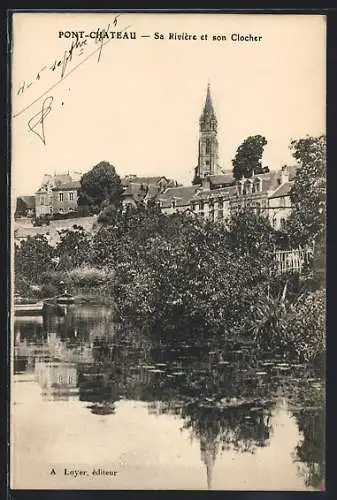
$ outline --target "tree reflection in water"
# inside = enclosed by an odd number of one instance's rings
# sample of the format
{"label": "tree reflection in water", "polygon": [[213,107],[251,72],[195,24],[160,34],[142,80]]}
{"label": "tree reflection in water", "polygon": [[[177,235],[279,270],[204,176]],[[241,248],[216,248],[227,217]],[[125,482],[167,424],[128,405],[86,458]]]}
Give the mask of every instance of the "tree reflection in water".
{"label": "tree reflection in water", "polygon": [[325,488],[325,447],[323,430],[325,427],[325,418],[324,405],[325,393],[322,384],[318,384],[314,379],[310,378],[305,385],[301,384],[302,391],[297,390],[293,391],[290,400],[293,404],[292,412],[296,420],[298,428],[302,435],[301,440],[296,446],[294,456],[294,458],[297,463],[299,472],[304,478],[306,486],[322,490]]}
{"label": "tree reflection in water", "polygon": [[[120,331],[105,314],[95,310],[92,317],[79,309],[60,320],[53,318],[38,332],[40,337],[36,340],[37,328],[25,323],[15,326],[17,336],[16,345],[21,345],[23,341],[48,346],[49,332],[53,331],[65,349],[60,351],[60,356],[71,353],[85,353],[85,361],[75,361],[79,397],[93,414],[114,416],[119,399],[147,401],[149,413],[176,415],[182,422],[181,429],[190,433],[191,437],[199,442],[202,462],[206,465],[208,487],[212,488],[212,472],[217,456],[228,450],[253,453],[259,448],[267,446],[272,435],[272,415],[278,396],[285,397],[302,436],[294,451],[294,458],[307,486],[315,488],[323,488],[325,474],[323,433],[324,425],[324,394],[315,374],[308,374],[304,366],[291,366],[280,359],[256,359],[252,354],[251,346],[229,341],[213,341],[213,345],[207,344],[178,344],[164,345],[137,332]],[[25,355],[16,360],[21,370],[25,370]]]}

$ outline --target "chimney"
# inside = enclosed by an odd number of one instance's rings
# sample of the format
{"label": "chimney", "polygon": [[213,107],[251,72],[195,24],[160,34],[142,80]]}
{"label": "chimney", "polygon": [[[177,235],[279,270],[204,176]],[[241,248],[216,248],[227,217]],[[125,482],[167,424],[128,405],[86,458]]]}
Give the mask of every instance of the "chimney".
{"label": "chimney", "polygon": [[289,173],[286,165],[284,165],[281,170],[281,185],[286,184],[284,183],[289,182]]}

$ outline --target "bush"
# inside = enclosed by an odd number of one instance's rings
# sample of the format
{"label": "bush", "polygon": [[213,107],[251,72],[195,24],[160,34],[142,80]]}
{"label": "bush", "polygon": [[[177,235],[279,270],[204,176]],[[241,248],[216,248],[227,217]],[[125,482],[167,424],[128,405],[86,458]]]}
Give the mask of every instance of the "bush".
{"label": "bush", "polygon": [[301,360],[308,361],[315,361],[323,357],[325,353],[326,343],[326,289],[321,289],[314,292],[310,292],[303,295],[289,308],[285,326],[286,332],[285,339],[290,350],[294,352]]}
{"label": "bush", "polygon": [[65,287],[69,289],[76,287],[87,288],[100,287],[111,282],[113,279],[113,273],[104,269],[98,269],[94,267],[87,266],[83,266],[70,270],[63,270],[44,273],[41,278],[45,290],[48,290],[48,286],[52,290],[60,291],[59,288],[60,282],[63,282]]}
{"label": "bush", "polygon": [[313,291],[306,291],[291,303],[281,296],[276,298],[268,297],[261,298],[252,308],[252,320],[249,332],[253,337],[258,347],[265,351],[279,352],[290,359],[306,362],[314,362],[323,360],[325,352],[325,289]]}
{"label": "bush", "polygon": [[100,286],[104,284],[112,279],[112,274],[107,272],[106,270],[94,268],[94,267],[85,266],[69,271],[67,274],[67,280],[69,285],[87,288],[96,287]]}

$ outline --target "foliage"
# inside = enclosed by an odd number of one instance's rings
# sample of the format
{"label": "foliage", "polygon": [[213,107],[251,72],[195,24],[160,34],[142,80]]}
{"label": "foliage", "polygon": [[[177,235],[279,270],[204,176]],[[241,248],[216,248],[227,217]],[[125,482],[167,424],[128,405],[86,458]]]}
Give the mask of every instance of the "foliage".
{"label": "foliage", "polygon": [[282,296],[274,297],[264,293],[259,298],[251,307],[252,314],[248,324],[250,323],[250,328],[248,327],[248,335],[253,338],[257,347],[264,351],[274,351],[282,348],[284,344],[284,336],[286,328],[287,314],[286,306]]}
{"label": "foliage", "polygon": [[81,266],[83,267],[76,268],[69,271],[68,276],[69,283],[73,286],[88,288],[99,286],[105,283],[109,280],[114,276],[106,270],[98,269],[94,267],[88,266]]}
{"label": "foliage", "polygon": [[251,328],[250,332],[255,340],[257,345],[264,350],[278,350],[292,359],[298,359],[305,362],[321,361],[325,351],[325,289],[302,293],[294,302],[287,301],[283,295],[275,298],[262,295],[252,308]]}
{"label": "foliage", "polygon": [[296,173],[295,181],[290,193],[292,205],[292,212],[287,222],[287,230],[291,240],[294,245],[299,245],[312,244],[313,240],[323,239],[325,230],[326,190],[326,136],[314,137],[308,136],[306,138],[292,141],[290,147],[294,157],[300,165]]}
{"label": "foliage", "polygon": [[326,297],[326,293],[325,288],[302,295],[294,304],[292,304],[289,308],[285,325],[285,339],[287,343],[287,348],[291,347],[297,356],[305,361],[312,361],[324,356],[326,344],[326,309],[325,305]]}
{"label": "foliage", "polygon": [[[256,246],[247,238],[245,247],[233,244],[235,240],[232,233],[223,225],[218,225],[180,214],[170,217],[158,213],[139,210],[130,212],[111,228],[101,230],[94,244],[96,259],[108,263],[115,267],[116,277],[113,293],[116,298],[121,318],[130,320],[154,332],[158,332],[166,338],[173,336],[185,337],[198,331],[207,336],[215,332],[220,333],[232,326],[248,313],[252,301],[257,300],[265,281],[270,277],[270,259],[266,258],[267,247],[256,253]],[[255,218],[251,223],[253,237],[260,231],[259,223],[267,232],[263,222]],[[102,239],[105,243],[109,237],[109,248],[102,246]],[[254,233],[254,220],[258,227]]]}
{"label": "foliage", "polygon": [[264,147],[267,143],[266,138],[260,135],[253,136],[250,136],[238,147],[236,155],[232,161],[233,167],[233,177],[238,180],[244,177],[251,177],[253,173],[258,174],[268,171],[268,169],[262,167],[261,161],[263,153]]}
{"label": "foliage", "polygon": [[[76,288],[92,288],[96,287],[101,288],[101,286],[113,279],[113,274],[109,271],[105,269],[97,269],[96,267],[92,267],[88,265],[84,265],[80,267],[68,270],[58,270],[43,273],[41,277],[41,281],[43,284],[43,288],[46,292],[46,296],[50,296],[55,295],[60,292],[60,282],[63,282],[65,287],[69,290]],[[57,291],[57,293],[47,293],[49,286],[51,292]]]}
{"label": "foliage", "polygon": [[132,262],[132,258],[136,258],[136,254],[141,252],[145,241],[151,236],[155,236],[159,234],[168,239],[176,232],[180,230],[181,216],[177,214],[171,218],[161,213],[160,209],[155,204],[146,204],[139,202],[136,208],[129,206],[123,211],[115,212],[114,208],[104,210],[105,214],[100,220],[102,225],[93,237],[92,258],[92,263],[99,267],[104,267],[108,265],[113,268],[118,264],[125,262]]}
{"label": "foliage", "polygon": [[15,280],[25,279],[34,284],[39,284],[41,281],[41,277],[42,273],[50,271],[54,269],[53,254],[53,249],[49,244],[47,238],[43,235],[37,235],[33,236],[28,236],[28,238],[20,243],[20,245],[15,244]]}
{"label": "foliage", "polygon": [[101,211],[98,217],[97,222],[104,225],[112,225],[114,222],[117,216],[117,208],[113,205],[108,205]]}
{"label": "foliage", "polygon": [[90,246],[91,238],[90,234],[85,231],[83,227],[75,224],[72,229],[63,229],[58,232],[60,239],[55,249],[55,255],[59,260],[57,268],[61,270],[76,268],[87,262],[90,258]]}
{"label": "foliage", "polygon": [[260,258],[264,257],[269,264],[271,252],[273,251],[276,237],[276,234],[270,223],[268,216],[260,215],[248,208],[244,208],[232,215],[232,217],[228,220],[229,232],[229,241],[235,246],[240,248],[243,252],[247,252]]}
{"label": "foliage", "polygon": [[108,162],[102,161],[91,169],[91,170],[83,175],[80,182],[81,186],[78,192],[79,196],[79,205],[89,206],[94,213],[98,213],[104,201],[119,207],[120,203],[120,198],[123,190],[121,184],[120,177],[117,175],[115,167]]}

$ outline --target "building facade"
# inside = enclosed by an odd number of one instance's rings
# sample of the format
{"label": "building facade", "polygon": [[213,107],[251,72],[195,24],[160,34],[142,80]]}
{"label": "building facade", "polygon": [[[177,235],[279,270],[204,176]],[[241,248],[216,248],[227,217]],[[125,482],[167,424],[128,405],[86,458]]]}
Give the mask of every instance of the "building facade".
{"label": "building facade", "polygon": [[78,208],[78,190],[80,187],[80,181],[72,181],[53,188],[52,191],[52,214],[66,214],[72,212],[76,212]]}
{"label": "building facade", "polygon": [[269,214],[270,220],[273,226],[277,229],[282,229],[285,223],[286,219],[290,216],[291,212],[291,201],[290,194],[294,181],[291,177],[292,173],[287,167],[283,167],[281,173],[281,181],[279,186],[270,194],[268,199],[269,209]]}
{"label": "building facade", "polygon": [[35,209],[36,217],[58,213],[67,213],[77,211],[77,204],[78,198],[77,191],[80,186],[80,181],[74,181],[70,174],[66,174],[57,174],[51,175],[45,174],[40,187],[35,194]]}

